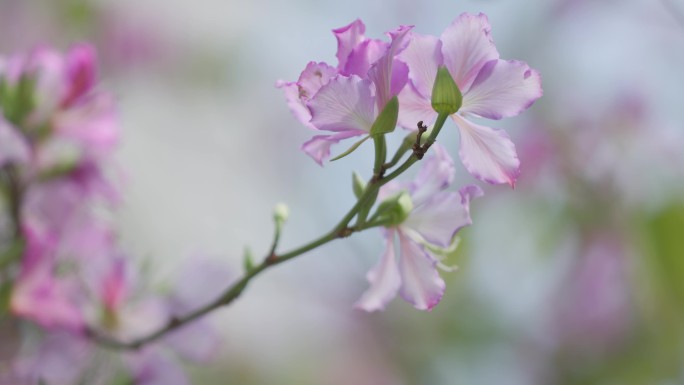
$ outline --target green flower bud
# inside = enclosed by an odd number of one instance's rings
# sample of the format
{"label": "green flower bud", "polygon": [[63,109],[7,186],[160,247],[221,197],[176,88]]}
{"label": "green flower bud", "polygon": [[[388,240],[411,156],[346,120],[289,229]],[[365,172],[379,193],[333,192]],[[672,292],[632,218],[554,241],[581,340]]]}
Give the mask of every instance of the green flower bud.
{"label": "green flower bud", "polygon": [[275,206],[274,211],[274,219],[276,223],[281,224],[287,221],[287,220],[289,216],[289,210],[288,206],[282,203],[280,203]]}
{"label": "green flower bud", "polygon": [[406,192],[400,192],[386,199],[379,205],[376,214],[380,223],[387,227],[390,227],[398,225],[404,222],[410,214],[413,208],[413,204],[410,195]]}
{"label": "green flower bud", "polygon": [[392,99],[390,99],[373,124],[370,131],[370,136],[376,136],[388,133],[393,132],[396,127],[398,119],[399,105],[398,99],[395,95]]}
{"label": "green flower bud", "polygon": [[445,66],[441,66],[438,70],[432,92],[432,96],[431,103],[434,110],[440,114],[446,114],[450,115],[456,113],[460,108],[462,104],[462,95],[460,90]]}
{"label": "green flower bud", "polygon": [[357,199],[358,199],[362,196],[364,192],[366,187],[366,183],[365,182],[358,173],[354,172],[353,171],[352,179],[352,183],[353,191]]}

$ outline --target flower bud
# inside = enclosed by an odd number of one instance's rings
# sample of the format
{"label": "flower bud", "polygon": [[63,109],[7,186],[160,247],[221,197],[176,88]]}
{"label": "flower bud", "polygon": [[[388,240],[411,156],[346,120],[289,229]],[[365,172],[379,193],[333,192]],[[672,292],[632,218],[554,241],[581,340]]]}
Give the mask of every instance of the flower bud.
{"label": "flower bud", "polygon": [[400,192],[388,198],[381,203],[380,204],[377,210],[378,219],[384,226],[389,227],[399,225],[407,219],[413,209],[413,204],[410,195],[406,192]]}
{"label": "flower bud", "polygon": [[288,220],[289,214],[289,210],[288,206],[282,203],[278,203],[274,208],[274,219],[276,223],[281,224]]}
{"label": "flower bud", "polygon": [[432,96],[431,103],[434,110],[440,114],[446,114],[450,115],[456,113],[460,108],[462,104],[462,94],[446,67],[441,66],[438,70],[432,92]]}
{"label": "flower bud", "polygon": [[366,183],[365,182],[358,173],[354,172],[353,171],[352,179],[352,183],[353,191],[357,199],[361,197],[362,196],[364,192],[366,187]]}

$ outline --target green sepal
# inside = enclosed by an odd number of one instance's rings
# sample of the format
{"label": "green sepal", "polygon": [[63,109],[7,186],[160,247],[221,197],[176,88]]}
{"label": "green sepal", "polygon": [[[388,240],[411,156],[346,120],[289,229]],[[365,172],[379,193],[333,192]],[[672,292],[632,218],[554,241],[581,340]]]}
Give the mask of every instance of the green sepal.
{"label": "green sepal", "polygon": [[370,131],[370,136],[376,136],[388,133],[393,132],[397,125],[399,109],[399,104],[397,96],[395,96],[391,99],[390,99],[373,124]]}
{"label": "green sepal", "polygon": [[403,191],[391,196],[380,203],[374,216],[379,224],[388,227],[399,225],[407,219],[413,209],[413,203],[410,196],[407,192]]}
{"label": "green sepal", "polygon": [[362,196],[364,192],[366,187],[366,183],[357,172],[353,172],[352,177],[352,185],[354,194],[358,200],[361,196]]}
{"label": "green sepal", "polygon": [[245,271],[245,272],[249,272],[253,269],[255,265],[254,264],[253,254],[250,248],[249,247],[245,247],[243,259],[243,267]]}
{"label": "green sepal", "polygon": [[335,161],[345,157],[350,154],[354,151],[364,142],[371,137],[369,136],[365,136],[365,137],[355,143],[347,150],[341,154],[331,159],[330,162]]}
{"label": "green sepal", "polygon": [[452,77],[446,67],[441,66],[438,70],[432,92],[432,96],[431,103],[434,110],[441,114],[446,114],[450,115],[456,113],[460,108],[462,104],[462,93]]}

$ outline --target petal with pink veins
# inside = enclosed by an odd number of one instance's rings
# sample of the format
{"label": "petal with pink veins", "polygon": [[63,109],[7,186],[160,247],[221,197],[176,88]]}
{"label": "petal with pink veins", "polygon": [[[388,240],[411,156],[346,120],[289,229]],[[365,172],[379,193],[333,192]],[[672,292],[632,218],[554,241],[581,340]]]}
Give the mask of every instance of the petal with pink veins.
{"label": "petal with pink veins", "polygon": [[500,184],[507,183],[513,187],[518,176],[520,163],[516,151],[515,146],[505,131],[475,124],[457,115],[451,115],[458,126],[461,139],[459,154],[464,165],[471,175],[490,184]]}
{"label": "petal with pink veins", "polygon": [[442,248],[448,247],[452,242],[453,236],[463,227],[472,224],[469,212],[469,202],[463,200],[461,195],[455,192],[441,192],[431,197],[428,201],[414,209],[406,220],[401,226],[415,230],[427,241]]}
{"label": "petal with pink veins", "polygon": [[409,71],[409,78],[415,89],[425,99],[430,100],[431,95],[438,68],[443,63],[442,48],[442,43],[437,37],[412,33],[410,42],[406,48],[399,54],[399,59],[408,65]]}
{"label": "petal with pink veins", "polygon": [[402,89],[398,96],[400,107],[399,111],[398,124],[405,129],[416,130],[418,122],[422,121],[425,125],[429,126],[433,124],[438,115],[432,107],[430,99],[423,96],[418,92],[410,80],[407,85]]}
{"label": "petal with pink veins", "polygon": [[308,105],[312,115],[311,123],[318,129],[338,132],[343,131],[369,131],[375,119],[375,98],[372,94],[372,86],[370,81],[362,79],[357,76],[353,75],[350,77],[338,76],[322,87],[316,95],[309,101]]}
{"label": "petal with pink veins", "polygon": [[467,91],[481,69],[487,62],[500,58],[490,34],[491,28],[487,16],[483,14],[475,15],[464,13],[457,18],[441,35],[442,47],[444,58],[444,63],[462,92]]}
{"label": "petal with pink veins", "polygon": [[338,143],[342,140],[353,137],[367,134],[367,131],[346,131],[330,135],[317,135],[302,145],[301,150],[314,159],[319,165],[323,166],[323,162],[327,161],[330,157],[330,147],[333,145]]}
{"label": "petal with pink veins", "polygon": [[469,113],[491,119],[499,119],[516,116],[531,106],[536,100],[542,96],[541,79],[540,75],[537,71],[532,69],[525,62],[515,61],[493,60],[486,64],[475,79],[470,88],[463,96],[463,105],[460,111],[464,113]]}
{"label": "petal with pink veins", "polygon": [[338,75],[338,71],[334,68],[323,62],[318,63],[314,62],[310,62],[306,67],[302,73],[301,73],[297,83],[299,85],[298,90],[299,98],[305,100],[309,100],[326,84],[334,77]]}
{"label": "petal with pink veins", "polygon": [[334,30],[332,31],[336,38],[338,43],[338,46],[336,56],[338,60],[338,67],[341,71],[346,68],[350,56],[360,43],[364,41],[365,25],[359,18],[348,25]]}
{"label": "petal with pink veins", "polygon": [[401,285],[401,278],[396,259],[394,243],[394,231],[389,230],[386,235],[386,248],[378,264],[367,274],[367,278],[371,285],[369,289],[363,294],[361,298],[355,305],[356,308],[370,312],[384,309],[387,303],[391,301],[395,296]]}
{"label": "petal with pink veins", "polygon": [[392,40],[384,55],[372,65],[368,73],[368,78],[372,80],[375,85],[378,111],[381,111],[389,100],[394,96],[398,94],[405,85],[408,78],[408,67],[402,62],[394,59],[406,46],[408,42],[407,35],[413,26],[400,26],[399,28],[388,33]]}
{"label": "petal with pink veins", "polygon": [[403,299],[412,304],[419,310],[430,310],[440,302],[445,290],[445,284],[438,272],[436,267],[437,261],[425,251],[423,247],[407,236],[399,230],[399,239],[401,254],[399,265],[401,277],[401,284],[400,293]]}
{"label": "petal with pink veins", "polygon": [[429,156],[423,163],[412,185],[411,196],[414,206],[420,205],[437,193],[445,189],[453,182],[455,171],[454,162],[444,147],[438,144],[434,144],[431,148],[434,154]]}

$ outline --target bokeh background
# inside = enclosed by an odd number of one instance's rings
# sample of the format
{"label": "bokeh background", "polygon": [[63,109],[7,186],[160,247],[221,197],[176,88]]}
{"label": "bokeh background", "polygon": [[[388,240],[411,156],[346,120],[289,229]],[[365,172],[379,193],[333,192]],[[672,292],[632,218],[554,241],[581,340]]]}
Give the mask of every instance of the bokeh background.
{"label": "bokeh background", "polygon": [[[292,209],[281,245],[286,250],[316,237],[334,224],[353,203],[349,177],[354,169],[368,177],[372,156],[370,145],[339,162],[320,167],[297,149],[312,134],[291,117],[275,81],[295,79],[309,60],[335,62],[335,40],[330,30],[362,17],[369,36],[378,36],[400,24],[414,24],[418,32],[438,35],[461,12],[487,12],[501,57],[524,60],[542,73],[545,96],[522,116],[494,124],[511,132],[521,156],[523,171],[516,189],[485,186],[487,196],[472,204],[474,226],[462,232],[461,248],[451,260],[460,270],[446,275],[448,290],[441,304],[428,314],[397,300],[383,313],[367,314],[352,309],[352,304],[366,288],[365,274],[382,250],[381,237],[371,231],[321,248],[262,275],[235,304],[208,317],[220,329],[224,343],[219,358],[208,366],[188,367],[195,384],[373,385],[434,384],[629,384],[684,384],[684,29],[684,0],[352,0],[342,1],[300,0],[0,0],[0,52],[6,54],[46,42],[64,48],[76,41],[93,41],[100,52],[106,86],[117,95],[124,133],[117,161],[125,176],[124,204],[116,215],[121,244],[134,255],[151,261],[148,280],[169,286],[189,258],[211,258],[239,272],[245,246],[260,255],[266,252],[272,235],[272,207],[282,200]],[[456,156],[458,137],[454,129],[445,129],[439,140]],[[461,170],[458,184],[478,183]]]}

